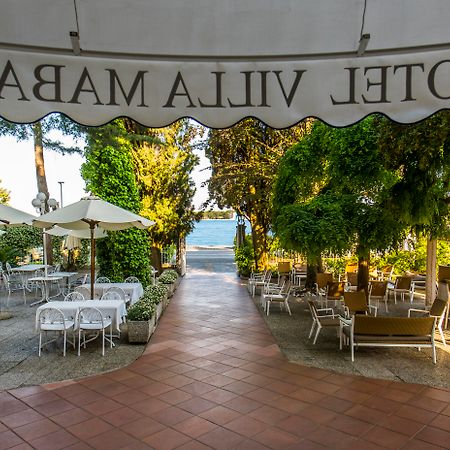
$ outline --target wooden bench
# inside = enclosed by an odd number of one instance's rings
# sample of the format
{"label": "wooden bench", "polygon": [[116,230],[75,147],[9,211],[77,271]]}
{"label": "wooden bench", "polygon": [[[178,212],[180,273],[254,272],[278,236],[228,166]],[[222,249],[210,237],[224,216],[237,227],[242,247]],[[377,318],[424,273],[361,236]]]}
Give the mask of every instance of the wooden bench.
{"label": "wooden bench", "polygon": [[350,346],[352,363],[354,360],[354,346],[379,347],[415,347],[420,348],[424,347],[432,349],[432,355],[433,363],[436,364],[436,352],[434,334],[436,319],[435,317],[416,317],[412,318],[394,317],[375,317],[360,315],[356,315],[349,319],[341,319],[340,348],[342,350],[343,338],[348,338]]}

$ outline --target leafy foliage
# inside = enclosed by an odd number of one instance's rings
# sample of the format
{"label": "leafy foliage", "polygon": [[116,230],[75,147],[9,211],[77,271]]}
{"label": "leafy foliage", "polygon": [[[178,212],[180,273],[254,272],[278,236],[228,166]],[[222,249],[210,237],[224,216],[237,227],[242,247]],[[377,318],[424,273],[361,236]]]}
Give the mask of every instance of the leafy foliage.
{"label": "leafy foliage", "polygon": [[3,262],[7,262],[14,263],[29,254],[32,248],[42,247],[43,243],[42,236],[42,230],[34,227],[26,226],[21,227],[10,227],[5,229],[6,233],[0,236],[0,260]]}
{"label": "leafy foliage", "polygon": [[290,146],[296,142],[304,134],[307,124],[303,124],[286,130],[275,130],[255,119],[245,119],[233,127],[225,130],[210,130],[208,138],[204,145],[206,155],[210,160],[212,173],[208,185],[210,200],[214,200],[220,208],[227,207],[232,208],[241,215],[247,218],[252,227],[252,234],[256,267],[267,266],[268,243],[267,236],[270,229],[272,214],[270,196],[276,171],[280,158]]}
{"label": "leafy foliage", "polygon": [[176,271],[171,269],[166,269],[158,278],[158,282],[164,284],[171,284],[177,281],[178,277],[178,275]]}
{"label": "leafy foliage", "polygon": [[[90,129],[88,136],[88,144],[86,152],[86,162],[82,167],[82,175],[86,182],[87,189],[105,200],[135,213],[139,213],[141,204],[138,189],[134,175],[134,170],[130,142],[126,139],[127,133],[121,121],[115,121],[110,124],[97,128]],[[97,245],[97,257],[101,274],[115,281],[122,280],[130,275],[137,276],[145,286],[150,282],[150,269],[148,232],[144,230],[131,229],[127,230],[108,233],[108,237],[98,240]]]}
{"label": "leafy foliage", "polygon": [[386,209],[386,204],[390,197],[390,188],[396,179],[396,175],[384,168],[377,146],[377,129],[372,116],[352,127],[341,129],[334,129],[316,121],[313,126],[310,134],[289,150],[281,162],[274,191],[274,228],[283,246],[289,249],[294,249],[308,255],[309,260],[317,262],[323,252],[342,253],[356,247],[356,251],[359,256],[368,258],[370,249],[384,249],[395,244],[401,237],[405,225]]}
{"label": "leafy foliage", "polygon": [[449,212],[450,170],[450,115],[449,111],[443,111],[415,125],[402,125],[390,122],[386,119],[380,121],[378,142],[382,157],[387,168],[394,171],[398,177],[396,182],[392,188],[392,198],[390,206],[394,214],[406,222],[418,232],[430,234],[434,237],[448,237],[449,229],[448,216]]}
{"label": "leafy foliage", "polygon": [[[164,129],[149,129],[129,120],[125,120],[124,124],[128,133],[127,139],[130,143],[136,180],[142,202],[142,214],[156,223],[150,230],[153,246],[161,249],[165,246],[178,243],[179,237],[184,237],[192,231],[195,222],[201,218],[201,213],[195,213],[192,202],[195,191],[195,186],[191,176],[193,169],[198,162],[198,158],[194,155],[191,143],[197,132],[197,128],[190,122],[186,120],[181,120]],[[156,266],[160,266],[160,261],[154,261]]]}
{"label": "leafy foliage", "polygon": [[239,275],[244,277],[248,277],[251,273],[254,267],[254,258],[252,241],[250,235],[246,235],[243,245],[239,247],[234,247],[234,256]]}
{"label": "leafy foliage", "polygon": [[155,305],[158,304],[167,297],[168,291],[168,286],[165,284],[157,282],[156,284],[149,286],[145,289],[144,298],[148,300]]}
{"label": "leafy foliage", "polygon": [[[10,192],[6,189],[4,187],[0,186],[0,204],[5,204],[9,202],[10,198]],[[1,179],[0,181],[1,183]]]}
{"label": "leafy foliage", "polygon": [[[83,138],[86,128],[79,125],[72,121],[64,115],[56,114],[52,114],[43,119],[39,122],[42,134],[42,144],[45,149],[56,151],[62,154],[82,153],[80,146],[69,146],[62,140],[58,138],[54,139],[55,135],[50,132],[57,130],[63,135],[78,138]],[[0,136],[13,136],[19,141],[34,139],[35,135],[35,131],[34,124],[16,124],[0,118]]]}
{"label": "leafy foliage", "polygon": [[129,307],[127,314],[127,320],[132,321],[146,321],[150,320],[153,316],[155,311],[155,304],[146,299],[141,299]]}

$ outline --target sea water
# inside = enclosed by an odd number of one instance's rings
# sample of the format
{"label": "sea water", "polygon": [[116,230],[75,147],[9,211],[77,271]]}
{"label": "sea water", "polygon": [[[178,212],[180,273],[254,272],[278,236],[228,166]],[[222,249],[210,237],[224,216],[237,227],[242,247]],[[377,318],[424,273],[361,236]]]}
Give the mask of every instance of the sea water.
{"label": "sea water", "polygon": [[[202,220],[195,224],[195,229],[188,235],[186,240],[187,246],[193,247],[233,247],[236,230],[237,221],[233,219],[210,219],[208,220]],[[249,232],[249,228],[247,225],[247,233]]]}

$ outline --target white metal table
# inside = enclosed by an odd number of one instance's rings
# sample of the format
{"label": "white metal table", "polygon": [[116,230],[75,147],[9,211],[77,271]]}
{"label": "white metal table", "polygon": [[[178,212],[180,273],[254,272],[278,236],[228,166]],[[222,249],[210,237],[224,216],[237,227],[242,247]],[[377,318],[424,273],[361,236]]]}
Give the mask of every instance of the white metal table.
{"label": "white metal table", "polygon": [[[50,287],[49,285],[53,282],[59,281],[64,278],[56,276],[50,275],[48,277],[44,276],[32,277],[28,279],[28,281],[40,283],[42,284],[42,298],[39,300],[31,304],[30,306],[33,306],[37,304],[49,301],[50,297]],[[56,296],[61,294],[60,288],[58,287],[59,291]]]}
{"label": "white metal table", "polygon": [[[126,308],[124,302],[121,300],[86,300],[82,301],[54,301],[46,303],[38,307],[36,311],[36,320],[35,325],[36,329],[39,333],[39,315],[41,310],[49,308],[56,308],[63,312],[65,319],[76,320],[78,312],[81,308],[90,307],[94,307],[100,310],[105,317],[111,317],[113,327],[118,331],[120,331],[120,324],[123,323],[126,316]],[[75,321],[75,329],[79,326]]]}
{"label": "white metal table", "polygon": [[[143,287],[141,283],[127,283],[124,282],[120,283],[94,283],[94,298],[100,298],[110,287],[118,287],[124,290],[124,291],[127,296],[127,303],[129,298],[130,305],[136,303],[142,296],[144,292]],[[92,286],[89,284],[83,284],[82,286],[90,290]]]}

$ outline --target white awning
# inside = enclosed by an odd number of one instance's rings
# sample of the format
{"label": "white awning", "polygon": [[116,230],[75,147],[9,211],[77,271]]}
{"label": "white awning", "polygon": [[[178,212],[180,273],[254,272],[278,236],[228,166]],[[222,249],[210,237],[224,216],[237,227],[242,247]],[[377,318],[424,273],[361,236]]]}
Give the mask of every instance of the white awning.
{"label": "white awning", "polygon": [[248,116],[257,117],[273,127],[286,127],[312,115],[334,125],[341,126],[353,123],[373,112],[380,112],[399,122],[415,122],[449,106],[450,91],[450,5],[447,0],[188,0],[4,0],[1,7],[0,24],[0,116],[15,122],[32,122],[52,112],[60,112],[85,125],[100,125],[118,116],[128,116],[148,126],[161,127],[183,117],[191,117],[211,127],[227,127]]}

